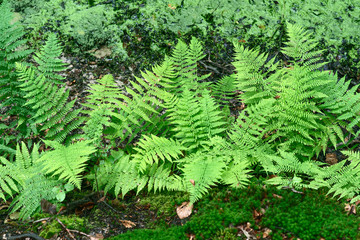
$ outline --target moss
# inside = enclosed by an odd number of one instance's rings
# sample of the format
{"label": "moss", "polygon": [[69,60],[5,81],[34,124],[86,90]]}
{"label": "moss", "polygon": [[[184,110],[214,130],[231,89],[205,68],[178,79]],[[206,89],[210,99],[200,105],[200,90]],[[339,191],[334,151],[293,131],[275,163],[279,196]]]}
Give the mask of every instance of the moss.
{"label": "moss", "polygon": [[[82,218],[76,216],[70,215],[72,216],[59,216],[58,218],[68,229],[72,229],[77,230],[83,232],[87,232],[86,221]],[[62,231],[62,226],[55,220],[57,219],[52,219],[52,220],[49,224],[45,226],[39,235],[44,238],[48,239],[52,237],[56,234]]]}
{"label": "moss", "polygon": [[150,210],[157,211],[158,216],[162,216],[166,217],[169,216],[173,216],[176,214],[175,210],[175,206],[180,204],[185,201],[188,201],[189,197],[187,193],[181,192],[163,192],[165,193],[151,194],[150,194],[144,198],[141,199],[139,203],[141,205],[148,205],[150,206]]}
{"label": "moss", "polygon": [[166,229],[159,228],[157,229],[137,229],[133,231],[129,231],[124,234],[111,238],[108,239],[111,240],[119,240],[117,239],[126,240],[126,239],[133,240],[142,240],[146,239],[149,240],[153,239],[160,240],[177,240],[188,239],[186,236],[184,231],[182,227],[174,227]]}
{"label": "moss", "polygon": [[275,192],[284,198],[274,198],[271,194],[269,198],[271,201],[272,207],[267,210],[262,220],[261,225],[268,227],[274,231],[273,235],[277,235],[280,233],[288,234],[293,237],[300,238],[304,240],[317,239],[323,238],[328,239],[357,239],[359,235],[357,228],[359,224],[359,217],[354,216],[352,215],[348,216],[344,213],[343,206],[334,200],[326,197],[324,192],[308,191],[303,195],[287,191]]}
{"label": "moss", "polygon": [[[260,230],[266,227],[272,230],[270,235],[272,239],[282,239],[286,234],[289,238],[312,239],[318,239],[322,237],[326,239],[355,239],[359,238],[358,230],[360,218],[355,216],[347,216],[343,209],[343,203],[338,202],[327,196],[324,191],[305,190],[305,194],[294,193],[289,190],[281,190],[269,186],[264,188],[261,181],[255,180],[247,189],[235,189],[222,187],[210,190],[208,195],[194,205],[194,210],[190,220],[183,225],[170,228],[160,220],[155,225],[156,229],[136,230],[124,234],[112,239],[189,239],[183,236],[195,235],[195,239],[237,239],[238,230],[230,227],[249,222],[253,229],[260,229],[259,236],[263,235]],[[177,201],[173,195],[169,197],[165,194],[160,196],[155,195],[142,199],[141,204],[150,204],[153,209],[163,208],[160,212],[175,215],[174,206]],[[267,209],[260,222],[255,222],[253,215],[254,209],[260,210],[260,208]],[[181,194],[178,199],[180,204],[183,199]]]}

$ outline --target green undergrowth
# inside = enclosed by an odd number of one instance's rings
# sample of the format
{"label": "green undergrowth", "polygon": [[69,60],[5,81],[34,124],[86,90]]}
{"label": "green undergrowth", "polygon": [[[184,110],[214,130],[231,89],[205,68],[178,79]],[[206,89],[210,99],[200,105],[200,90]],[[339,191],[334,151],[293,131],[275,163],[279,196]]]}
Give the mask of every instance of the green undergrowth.
{"label": "green undergrowth", "polygon": [[[255,180],[248,188],[243,190],[226,187],[211,190],[207,196],[194,205],[193,213],[186,223],[181,226],[168,227],[159,220],[153,229],[136,229],[112,238],[112,240],[125,239],[189,239],[189,236],[195,236],[195,239],[246,239],[238,227],[245,226],[248,222],[257,236],[262,237],[265,227],[271,230],[270,239],[299,238],[305,240],[325,238],[326,239],[356,239],[360,237],[358,230],[360,218],[354,215],[347,215],[344,209],[344,202],[339,202],[325,195],[324,191],[307,190],[302,194],[273,187],[264,187],[261,181]],[[167,209],[175,209],[176,200],[170,200],[172,207],[159,199],[166,199],[166,194],[160,194],[155,198],[151,197],[141,202],[162,208],[163,218],[172,215],[175,211],[165,211],[163,205]],[[258,213],[265,212],[262,216],[254,218],[255,209]]]}
{"label": "green undergrowth", "polygon": [[[41,228],[42,229],[39,235],[41,237],[45,239],[49,239],[53,237],[55,235],[61,232],[63,229],[59,222],[58,222],[54,219],[50,220],[52,221],[47,222],[44,224],[41,222],[37,223],[32,226],[34,232],[38,231],[36,230]],[[70,215],[68,216],[59,216],[58,218],[68,229],[75,230],[88,233],[88,227],[86,219],[74,215]],[[47,214],[36,214],[35,216],[34,214],[34,219],[41,219],[45,217],[49,217],[51,215]]]}

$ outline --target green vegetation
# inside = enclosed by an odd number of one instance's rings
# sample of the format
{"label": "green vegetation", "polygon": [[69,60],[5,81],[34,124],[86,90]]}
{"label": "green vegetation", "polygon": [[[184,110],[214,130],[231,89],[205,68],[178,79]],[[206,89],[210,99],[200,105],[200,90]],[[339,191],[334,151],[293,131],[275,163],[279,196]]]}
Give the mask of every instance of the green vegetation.
{"label": "green vegetation", "polygon": [[[80,192],[84,184],[107,196],[122,197],[148,190],[156,194],[164,190],[184,194],[166,202],[156,195],[142,202],[157,211],[160,216],[173,216],[173,206],[187,200],[196,208],[197,213],[181,226],[170,228],[160,222],[161,228],[124,234],[123,239],[139,233],[142,238],[161,238],[165,231],[168,238],[180,239],[194,234],[197,238],[236,238],[236,231],[233,227],[248,223],[254,229],[269,228],[274,239],[279,238],[284,234],[304,239],[357,237],[355,217],[340,215],[341,207],[337,207],[336,214],[327,214],[335,202],[324,197],[325,192],[334,198],[347,199],[353,204],[360,200],[359,175],[360,152],[351,152],[347,143],[358,139],[360,132],[360,97],[358,83],[323,70],[330,66],[324,59],[331,59],[331,52],[323,50],[335,48],[340,55],[346,48],[349,58],[357,58],[356,47],[360,44],[358,38],[348,35],[359,31],[352,26],[358,21],[357,13],[360,7],[357,2],[337,3],[330,13],[314,9],[314,3],[299,1],[242,1],[242,9],[233,7],[241,4],[237,1],[134,1],[119,1],[127,7],[119,7],[116,2],[61,0],[9,1],[0,2],[0,198],[5,201],[12,199],[10,213],[19,212],[19,219],[25,220],[40,211],[42,200],[57,204],[73,191]],[[72,95],[69,85],[62,73],[68,68],[62,60],[64,47],[67,53],[90,51],[107,45],[123,60],[136,62],[127,47],[130,43],[140,45],[134,56],[144,51],[155,56],[163,56],[171,46],[172,50],[164,59],[119,87],[118,80],[108,73],[89,83],[83,94]],[[211,49],[224,50],[229,41],[234,43],[234,61],[227,71],[232,73],[217,79],[212,73],[202,74],[206,52],[213,53]],[[336,150],[341,144],[345,158],[330,165],[319,159],[330,150]],[[360,62],[356,60],[348,62],[348,67],[354,68]],[[262,176],[269,189],[263,189],[259,182]],[[310,31],[309,27],[324,21],[328,22]],[[227,184],[230,190],[215,191],[214,186],[224,189]],[[29,45],[35,48],[35,54],[30,55]],[[254,210],[261,213],[259,219],[253,216]],[[141,63],[152,60],[145,55]],[[209,40],[220,38],[208,47]],[[336,24],[329,34],[327,27]],[[21,14],[30,16],[19,21]],[[333,226],[343,226],[338,230],[334,231]],[[14,15],[11,5],[19,12]],[[234,108],[234,102],[243,106]],[[313,226],[305,228],[311,220]],[[340,12],[344,19],[337,19]],[[172,33],[166,41],[166,33]],[[149,39],[157,39],[149,45]],[[339,43],[345,39],[347,44]]]}
{"label": "green vegetation", "polygon": [[[257,232],[261,228],[268,228],[272,230],[270,236],[274,239],[283,239],[281,235],[303,239],[319,239],[322,237],[326,239],[355,239],[359,236],[358,229],[359,218],[353,215],[347,216],[343,211],[343,206],[334,200],[324,196],[324,191],[307,190],[304,194],[295,193],[288,190],[279,190],[273,187],[269,187],[265,188],[261,183],[252,182],[248,189],[242,190],[228,188],[212,189],[210,193],[196,204],[196,214],[187,222],[182,226],[173,227],[169,228],[160,226],[154,229],[141,230],[140,228],[112,238],[115,239],[189,239],[185,236],[193,235],[198,239],[247,239],[238,226],[245,226],[249,222],[252,230]],[[255,223],[253,214],[256,210],[260,215]],[[159,196],[166,197],[166,194],[159,194]]]}

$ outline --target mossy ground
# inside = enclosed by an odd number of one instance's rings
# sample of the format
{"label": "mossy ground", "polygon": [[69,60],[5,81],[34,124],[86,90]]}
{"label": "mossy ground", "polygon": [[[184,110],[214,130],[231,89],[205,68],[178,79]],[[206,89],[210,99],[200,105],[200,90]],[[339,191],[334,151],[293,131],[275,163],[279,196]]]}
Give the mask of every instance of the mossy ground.
{"label": "mossy ground", "polygon": [[[259,239],[300,239],[304,240],[323,239],[360,239],[359,229],[360,219],[357,215],[348,215],[344,209],[346,200],[340,202],[327,195],[325,191],[304,190],[304,194],[295,193],[288,189],[278,189],[264,185],[262,181],[255,179],[246,189],[233,189],[225,186],[211,189],[208,195],[194,205],[193,214],[188,218],[181,220],[176,216],[176,207],[189,198],[186,194],[178,192],[148,193],[144,192],[139,195],[131,194],[122,199],[108,199],[103,202],[94,201],[80,206],[72,213],[56,216],[60,220],[70,229],[76,230],[93,236],[98,232],[104,237],[114,240],[123,239],[140,240],[147,239],[166,240],[191,239],[228,239],[247,239],[246,234]],[[24,232],[31,231],[47,239],[55,239],[67,234],[54,217],[47,214],[38,214],[32,220],[42,219],[48,217],[52,219],[36,222],[19,222],[13,221],[11,226]],[[89,239],[81,235],[74,233],[76,239]],[[123,219],[132,222],[132,226],[125,226]],[[6,228],[10,226],[8,221]]]}
{"label": "mossy ground", "polygon": [[[266,187],[260,182],[253,182],[247,189],[232,189],[227,187],[212,189],[204,199],[195,204],[192,216],[180,226],[169,226],[158,220],[159,224],[152,229],[136,229],[112,238],[113,240],[122,239],[189,239],[192,235],[196,239],[246,239],[246,233],[259,239],[301,239],[305,240],[316,239],[360,239],[359,229],[360,218],[354,215],[347,215],[344,209],[345,202],[338,202],[326,195],[324,191],[305,190],[303,195],[289,190],[280,190],[273,187]],[[161,198],[167,198],[166,193],[141,201],[151,205],[150,199],[154,200],[153,207],[162,202]],[[167,211],[172,207],[167,204],[160,204],[163,219],[168,215],[172,216],[175,211]]]}

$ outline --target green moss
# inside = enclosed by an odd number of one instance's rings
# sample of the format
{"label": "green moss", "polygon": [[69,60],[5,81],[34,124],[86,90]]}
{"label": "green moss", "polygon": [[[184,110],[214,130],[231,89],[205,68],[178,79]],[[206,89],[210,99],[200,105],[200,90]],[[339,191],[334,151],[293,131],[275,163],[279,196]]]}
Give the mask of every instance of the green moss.
{"label": "green moss", "polygon": [[157,211],[158,216],[173,216],[176,214],[175,207],[176,205],[180,205],[183,201],[188,201],[189,197],[187,193],[181,192],[163,192],[165,193],[150,194],[144,198],[141,199],[139,203],[141,205],[150,205],[150,210]]}
{"label": "green moss", "polygon": [[128,239],[131,240],[142,240],[146,239],[149,240],[153,239],[160,240],[175,240],[188,239],[186,236],[184,231],[182,227],[176,227],[165,229],[137,229],[133,231],[129,231],[124,234],[111,238],[108,239],[111,240],[117,240],[119,239],[124,240]]}
{"label": "green moss", "polygon": [[[77,230],[82,232],[86,232],[88,231],[86,227],[86,221],[82,218],[76,217],[78,216],[59,216],[58,218],[68,229],[72,229]],[[51,238],[62,230],[62,226],[55,220],[57,219],[52,219],[52,221],[47,225],[44,228],[39,235],[44,238],[47,239]]]}
{"label": "green moss", "polygon": [[334,200],[325,196],[325,192],[308,191],[303,195],[287,191],[275,192],[284,198],[276,198],[271,195],[268,196],[273,206],[267,210],[262,221],[261,225],[265,226],[273,230],[275,234],[280,233],[289,234],[294,237],[306,240],[323,238],[328,239],[356,239],[359,235],[357,228],[359,224],[359,218],[352,215],[348,216],[344,213],[343,206]]}

